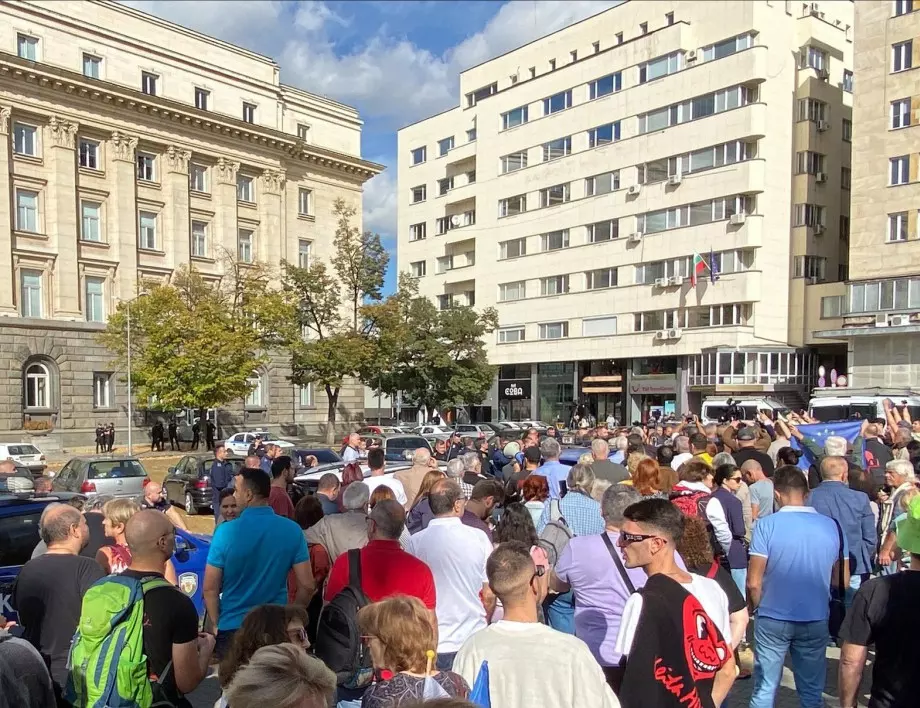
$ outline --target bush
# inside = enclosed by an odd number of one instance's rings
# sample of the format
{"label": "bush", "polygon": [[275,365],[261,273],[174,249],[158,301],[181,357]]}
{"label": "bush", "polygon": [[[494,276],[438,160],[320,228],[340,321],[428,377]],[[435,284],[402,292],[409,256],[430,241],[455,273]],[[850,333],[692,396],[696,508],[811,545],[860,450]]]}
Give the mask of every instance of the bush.
{"label": "bush", "polygon": [[23,423],[23,429],[29,431],[42,431],[51,430],[53,427],[51,421],[41,420],[28,420]]}

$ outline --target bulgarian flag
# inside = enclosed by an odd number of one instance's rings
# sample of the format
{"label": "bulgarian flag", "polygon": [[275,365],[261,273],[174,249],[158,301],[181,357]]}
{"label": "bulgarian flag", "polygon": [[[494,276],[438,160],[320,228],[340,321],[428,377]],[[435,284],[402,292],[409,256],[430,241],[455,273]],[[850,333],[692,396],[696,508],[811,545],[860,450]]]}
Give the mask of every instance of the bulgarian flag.
{"label": "bulgarian flag", "polygon": [[703,257],[699,253],[694,253],[692,265],[690,272],[691,282],[692,286],[696,287],[700,275],[704,273],[709,267]]}

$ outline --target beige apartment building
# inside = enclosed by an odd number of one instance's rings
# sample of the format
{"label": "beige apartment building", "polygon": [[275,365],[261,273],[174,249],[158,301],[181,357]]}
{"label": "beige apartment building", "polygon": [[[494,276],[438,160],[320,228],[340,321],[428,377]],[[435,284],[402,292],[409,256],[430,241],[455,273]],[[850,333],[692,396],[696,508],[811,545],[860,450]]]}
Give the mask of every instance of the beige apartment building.
{"label": "beige apartment building", "polygon": [[[362,184],[383,168],[360,158],[360,120],[354,108],[280,83],[280,68],[273,60],[113,2],[97,0],[0,3],[0,218],[0,438],[20,440],[25,420],[49,420],[63,444],[91,444],[95,422],[115,422],[123,444],[127,405],[126,386],[96,338],[117,302],[134,297],[142,280],[168,280],[178,266],[189,263],[209,278],[221,278],[225,253],[244,263],[262,261],[277,267],[281,259],[302,263],[330,255],[334,199],[341,197],[361,210]],[[295,390],[287,379],[283,360],[253,374],[253,391],[244,402],[218,414],[223,431],[266,426],[292,434],[316,431],[325,417],[325,396],[311,387]],[[360,386],[344,393],[343,406],[360,411],[363,401]],[[141,427],[150,424],[150,412],[140,411],[133,422]]]}
{"label": "beige apartment building", "polygon": [[852,387],[920,388],[920,231],[918,227],[920,144],[920,19],[920,4],[914,0],[856,2],[855,70],[857,77],[854,107],[852,224],[850,242],[849,281],[827,297],[823,308],[843,315],[842,322],[818,334],[822,337],[844,339],[847,343],[847,366]]}
{"label": "beige apartment building", "polygon": [[[579,406],[601,419],[638,420],[657,410],[681,412],[698,406],[702,396],[772,396],[800,406],[817,380],[817,365],[840,366],[846,351],[841,342],[815,339],[812,331],[841,322],[821,320],[821,295],[846,278],[853,66],[853,2],[658,2],[631,0],[461,73],[459,106],[401,129],[398,142],[398,262],[442,308],[461,305],[497,306],[501,326],[488,342],[489,355],[500,371],[482,416],[567,420]],[[696,284],[692,275],[699,260],[703,262]]]}

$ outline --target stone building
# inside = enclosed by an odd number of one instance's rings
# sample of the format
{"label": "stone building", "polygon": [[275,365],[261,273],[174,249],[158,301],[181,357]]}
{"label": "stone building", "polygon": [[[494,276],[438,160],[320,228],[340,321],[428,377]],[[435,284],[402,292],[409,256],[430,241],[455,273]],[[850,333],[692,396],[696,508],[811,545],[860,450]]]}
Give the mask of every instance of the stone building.
{"label": "stone building", "polygon": [[[355,109],[280,83],[280,68],[273,60],[113,2],[96,1],[0,2],[0,165],[0,339],[0,439],[21,440],[25,420],[48,420],[59,444],[90,444],[95,423],[114,421],[123,442],[127,418],[127,386],[96,339],[117,302],[136,296],[140,280],[168,279],[178,266],[189,263],[208,278],[222,276],[221,254],[229,253],[242,262],[300,262],[331,256],[334,200],[341,197],[361,214],[362,184],[383,168],[360,158],[361,122]],[[298,391],[287,379],[283,360],[254,373],[252,394],[218,414],[225,434],[239,428],[266,427],[288,434],[316,434],[325,418],[325,395],[308,387]],[[357,386],[342,392],[343,419],[361,415],[362,389]],[[149,423],[142,410],[134,419],[137,426]]]}

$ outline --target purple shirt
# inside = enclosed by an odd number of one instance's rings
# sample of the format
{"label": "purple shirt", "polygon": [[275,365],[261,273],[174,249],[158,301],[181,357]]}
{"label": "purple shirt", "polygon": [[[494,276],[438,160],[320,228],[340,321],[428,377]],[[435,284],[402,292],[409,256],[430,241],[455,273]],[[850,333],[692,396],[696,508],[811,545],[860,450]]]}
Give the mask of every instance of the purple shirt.
{"label": "purple shirt", "polygon": [[[585,642],[596,659],[601,666],[618,666],[622,655],[614,650],[624,608],[630,593],[625,586],[621,575],[600,535],[574,537],[562,553],[553,572],[573,589],[575,600],[575,635]],[[627,569],[626,572],[636,590],[644,586],[647,579],[645,572],[640,568]],[[616,546],[619,534],[608,530],[608,536],[616,552],[620,553]],[[677,555],[677,564],[681,569],[685,569],[684,561]]]}
{"label": "purple shirt", "polygon": [[465,525],[482,530],[486,535],[490,542],[492,541],[492,533],[490,527],[485,522],[472,512],[466,509],[461,517],[461,522]]}

